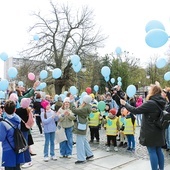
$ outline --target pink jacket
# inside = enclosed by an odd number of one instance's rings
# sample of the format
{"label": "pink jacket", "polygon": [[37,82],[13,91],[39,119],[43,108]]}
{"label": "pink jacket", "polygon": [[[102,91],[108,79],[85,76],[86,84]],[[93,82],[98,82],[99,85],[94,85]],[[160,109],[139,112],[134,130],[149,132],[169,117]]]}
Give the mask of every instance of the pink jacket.
{"label": "pink jacket", "polygon": [[136,107],[137,107],[141,106],[143,102],[143,99],[140,95],[136,102]]}

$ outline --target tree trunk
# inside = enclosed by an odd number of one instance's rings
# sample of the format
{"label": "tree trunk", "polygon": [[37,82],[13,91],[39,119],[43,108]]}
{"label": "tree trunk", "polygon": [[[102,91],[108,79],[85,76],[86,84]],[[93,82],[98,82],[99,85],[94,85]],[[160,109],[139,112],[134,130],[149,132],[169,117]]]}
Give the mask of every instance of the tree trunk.
{"label": "tree trunk", "polygon": [[62,93],[62,89],[65,84],[65,81],[61,79],[57,79],[56,81],[55,79],[55,85],[54,83],[55,89],[55,93],[59,95]]}

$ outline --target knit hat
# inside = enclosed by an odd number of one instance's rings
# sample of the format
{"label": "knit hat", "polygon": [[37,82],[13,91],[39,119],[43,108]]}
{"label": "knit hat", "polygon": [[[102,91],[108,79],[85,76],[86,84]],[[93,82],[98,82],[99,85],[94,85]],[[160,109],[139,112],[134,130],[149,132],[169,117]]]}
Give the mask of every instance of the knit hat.
{"label": "knit hat", "polygon": [[84,101],[87,105],[88,104],[92,101],[92,97],[89,95],[85,95],[83,98],[83,103]]}
{"label": "knit hat", "polygon": [[31,100],[30,98],[22,98],[20,104],[20,105],[22,108],[26,108],[30,106]]}
{"label": "knit hat", "polygon": [[91,93],[90,95],[94,100],[95,97],[93,93]]}
{"label": "knit hat", "polygon": [[17,102],[18,101],[18,97],[16,93],[11,93],[9,97],[9,101],[10,100]]}
{"label": "knit hat", "polygon": [[111,115],[116,115],[117,111],[115,108],[113,108],[109,110],[109,113],[113,114]]}
{"label": "knit hat", "polygon": [[46,100],[42,100],[41,103],[41,105],[45,110],[46,108],[50,103],[50,102]]}
{"label": "knit hat", "polygon": [[92,107],[93,108],[97,109],[97,105],[95,104],[93,104]]}
{"label": "knit hat", "polygon": [[63,99],[65,100],[62,102],[69,102],[70,104],[70,99],[71,98],[67,97]]}

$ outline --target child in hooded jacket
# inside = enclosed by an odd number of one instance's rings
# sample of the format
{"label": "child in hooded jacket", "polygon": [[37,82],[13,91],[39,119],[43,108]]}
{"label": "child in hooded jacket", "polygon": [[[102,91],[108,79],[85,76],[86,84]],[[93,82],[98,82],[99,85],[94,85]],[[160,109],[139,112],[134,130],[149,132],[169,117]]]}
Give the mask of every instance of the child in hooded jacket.
{"label": "child in hooded jacket", "polygon": [[[136,107],[138,107],[142,105],[143,104],[143,100],[142,96],[138,96],[136,99]],[[137,121],[137,125],[140,126],[141,126],[142,118],[142,114],[137,114],[136,117]]]}
{"label": "child in hooded jacket", "polygon": [[116,117],[117,111],[114,107],[113,109],[110,109],[109,112],[108,116],[107,116],[105,121],[106,125],[106,130],[107,140],[107,144],[108,146],[106,150],[108,153],[110,150],[110,146],[112,140],[114,147],[114,151],[118,152],[116,151],[118,151],[117,145],[117,141],[116,137],[117,137],[120,126],[119,124],[119,120],[117,116]]}

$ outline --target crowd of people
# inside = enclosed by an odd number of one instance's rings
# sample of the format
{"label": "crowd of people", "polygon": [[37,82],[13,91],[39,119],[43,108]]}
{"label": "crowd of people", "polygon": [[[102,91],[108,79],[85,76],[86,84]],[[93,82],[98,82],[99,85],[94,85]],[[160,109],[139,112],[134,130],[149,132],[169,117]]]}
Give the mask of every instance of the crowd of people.
{"label": "crowd of people", "polygon": [[[91,149],[90,143],[100,143],[100,132],[101,128],[105,131],[106,137],[106,151],[110,153],[112,144],[115,152],[119,152],[119,147],[123,147],[129,152],[135,152],[136,147],[135,134],[136,126],[140,127],[139,143],[147,148],[149,155],[152,170],[164,170],[164,156],[162,150],[164,147],[168,152],[170,149],[170,125],[165,131],[157,128],[153,122],[153,120],[159,119],[160,112],[159,108],[151,100],[155,101],[163,109],[169,105],[170,101],[170,88],[162,89],[159,83],[151,85],[146,98],[141,95],[136,95],[132,97],[128,97],[126,93],[117,85],[108,90],[103,94],[96,96],[93,93],[85,95],[80,99],[68,92],[66,97],[63,99],[59,96],[56,102],[51,95],[41,96],[41,93],[36,90],[40,82],[36,81],[31,89],[24,91],[22,86],[10,91],[7,99],[0,108],[0,117],[9,121],[14,125],[20,128],[29,146],[25,152],[18,154],[13,151],[7,140],[10,139],[10,143],[14,146],[14,141],[13,136],[14,130],[6,125],[4,121],[0,121],[0,141],[3,144],[0,147],[2,151],[2,166],[7,170],[19,170],[23,167],[26,168],[32,166],[31,156],[37,155],[32,151],[31,146],[34,142],[31,133],[31,128],[28,128],[25,123],[28,121],[30,115],[33,114],[35,119],[36,124],[39,130],[40,135],[44,136],[44,148],[43,152],[44,156],[44,161],[47,162],[50,160],[57,160],[57,156],[55,153],[55,141],[57,137],[56,130],[58,126],[62,127],[66,136],[66,140],[60,142],[59,144],[60,158],[65,158],[70,159],[72,155],[73,144],[76,143],[77,159],[76,164],[81,164],[89,160],[93,159],[94,155]],[[102,111],[98,106],[101,101],[105,102],[105,107]],[[11,160],[7,159],[8,154],[12,155]],[[86,136],[89,128],[89,133],[90,139]],[[74,134],[76,141],[72,139]]]}

